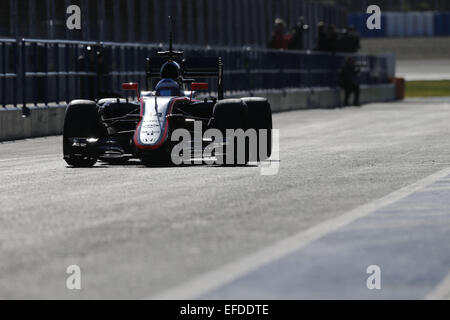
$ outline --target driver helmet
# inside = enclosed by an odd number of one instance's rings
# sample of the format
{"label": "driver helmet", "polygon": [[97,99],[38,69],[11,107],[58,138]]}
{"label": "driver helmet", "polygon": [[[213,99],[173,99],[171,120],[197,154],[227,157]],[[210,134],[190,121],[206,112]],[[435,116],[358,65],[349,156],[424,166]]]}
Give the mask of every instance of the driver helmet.
{"label": "driver helmet", "polygon": [[170,79],[162,79],[157,85],[155,89],[158,96],[181,96],[181,88],[177,81]]}

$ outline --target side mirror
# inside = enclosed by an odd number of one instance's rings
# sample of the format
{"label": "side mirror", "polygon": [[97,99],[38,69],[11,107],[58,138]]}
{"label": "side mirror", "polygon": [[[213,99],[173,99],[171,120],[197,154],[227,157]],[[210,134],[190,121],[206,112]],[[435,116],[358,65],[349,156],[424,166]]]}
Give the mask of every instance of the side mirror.
{"label": "side mirror", "polygon": [[122,89],[124,90],[131,91],[135,91],[136,93],[137,99],[140,100],[139,87],[138,83],[123,83],[122,85]]}
{"label": "side mirror", "polygon": [[191,84],[191,90],[194,91],[204,90],[208,90],[209,86],[208,83],[197,83],[195,82]]}

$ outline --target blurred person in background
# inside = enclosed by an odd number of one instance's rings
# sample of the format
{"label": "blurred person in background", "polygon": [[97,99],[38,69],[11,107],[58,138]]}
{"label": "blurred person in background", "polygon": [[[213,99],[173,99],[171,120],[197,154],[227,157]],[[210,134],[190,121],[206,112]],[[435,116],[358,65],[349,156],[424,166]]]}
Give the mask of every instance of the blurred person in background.
{"label": "blurred person in background", "polygon": [[344,48],[344,52],[355,53],[359,51],[361,47],[360,44],[360,35],[358,31],[353,26],[349,25],[344,31],[344,44],[345,42]]}
{"label": "blurred person in background", "polygon": [[327,51],[327,31],[325,23],[322,21],[320,22],[319,22],[317,27],[318,29],[318,41],[317,48],[315,48],[319,51]]}
{"label": "blurred person in background", "polygon": [[309,31],[309,25],[306,24],[303,17],[300,17],[298,23],[287,31],[287,24],[283,19],[279,18],[276,19],[274,25],[274,30],[272,34],[271,38],[268,44],[268,48],[274,49],[295,50],[304,50],[303,44],[304,32]]}
{"label": "blurred person in background", "polygon": [[278,17],[275,21],[274,26],[274,30],[272,34],[271,38],[268,44],[268,48],[275,49],[288,49],[292,36],[290,33],[286,33],[286,29],[287,27],[286,23],[283,19],[279,18]]}
{"label": "blurred person in background", "polygon": [[351,42],[351,47],[353,51],[351,52],[358,52],[361,48],[361,36],[359,32],[357,31],[355,27],[351,25],[350,27],[349,25],[349,31]]}
{"label": "blurred person in background", "polygon": [[327,30],[327,44],[326,51],[328,51],[333,52],[333,53],[338,51],[338,45],[339,37],[338,30],[336,26],[332,24],[329,24]]}
{"label": "blurred person in background", "polygon": [[336,52],[338,48],[338,44],[339,36],[338,31],[335,25],[331,24],[326,24],[323,22],[319,22],[318,27],[318,39],[317,50],[320,51],[332,52]]}
{"label": "blurred person in background", "polygon": [[345,92],[344,106],[350,106],[349,102],[351,94],[355,95],[354,96],[353,103],[354,106],[360,106],[360,88],[359,79],[360,69],[358,66],[354,57],[347,57],[343,68],[339,76],[339,85]]}
{"label": "blurred person in background", "polygon": [[328,25],[321,21],[318,25],[318,41],[317,45],[316,50],[320,51],[329,52],[342,52],[355,53],[359,51],[360,47],[360,35],[353,26],[349,26],[343,29],[339,29],[334,25],[330,24]]}
{"label": "blurred person in background", "polygon": [[309,25],[305,23],[304,18],[303,16],[299,18],[297,25],[292,28],[291,31],[291,38],[289,43],[288,48],[292,50],[303,50],[304,48],[303,44],[304,34],[306,32],[309,30]]}
{"label": "blurred person in background", "polygon": [[101,46],[87,46],[84,53],[77,59],[77,72],[87,73],[79,76],[80,94],[82,99],[94,100],[102,98],[104,94],[102,92],[104,77],[108,72],[108,68],[105,62]]}

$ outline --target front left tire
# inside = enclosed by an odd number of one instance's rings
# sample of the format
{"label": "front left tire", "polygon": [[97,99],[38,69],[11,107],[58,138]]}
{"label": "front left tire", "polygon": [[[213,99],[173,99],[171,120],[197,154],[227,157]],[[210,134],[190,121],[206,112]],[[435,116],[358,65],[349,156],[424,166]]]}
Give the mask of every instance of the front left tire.
{"label": "front left tire", "polygon": [[74,139],[89,139],[93,138],[97,139],[104,136],[104,129],[101,125],[99,118],[97,105],[94,101],[84,100],[75,100],[70,103],[67,109],[64,122],[63,143],[63,147],[64,159],[69,166],[76,167],[91,167],[95,165],[98,159],[96,155],[73,145]]}

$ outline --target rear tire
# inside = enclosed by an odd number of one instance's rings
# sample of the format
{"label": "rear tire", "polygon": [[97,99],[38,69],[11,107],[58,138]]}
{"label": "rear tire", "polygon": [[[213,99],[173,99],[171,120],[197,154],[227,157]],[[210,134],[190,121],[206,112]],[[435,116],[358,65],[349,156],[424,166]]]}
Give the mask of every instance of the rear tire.
{"label": "rear tire", "polygon": [[97,156],[90,154],[80,154],[80,151],[75,151],[70,139],[75,138],[99,138],[103,137],[105,131],[100,122],[96,103],[88,100],[75,100],[70,103],[66,112],[64,125],[63,144],[64,159],[69,166],[78,167],[91,167],[95,165],[97,161]]}
{"label": "rear tire", "polygon": [[[249,160],[258,162],[266,160],[270,158],[272,151],[272,131],[273,127],[272,118],[272,113],[270,105],[267,99],[263,98],[246,98],[242,99],[247,106],[248,114],[246,125],[246,129],[252,129],[256,130],[257,134],[258,141],[257,148],[257,155],[250,153]],[[263,138],[267,140],[266,152],[260,148],[260,142]],[[267,136],[261,134],[260,130],[267,130]]]}
{"label": "rear tire", "polygon": [[[226,138],[226,133],[227,129],[237,130],[240,129],[246,131],[247,107],[241,99],[228,99],[217,102],[213,110],[213,119],[212,126],[222,132],[224,138]],[[224,150],[223,158],[221,162],[227,165],[246,165],[248,162],[248,151],[244,148],[245,156],[243,164],[241,159],[239,159],[238,154],[239,148],[237,139],[234,139],[234,152],[233,163],[228,162],[227,152],[230,152],[229,145],[226,146],[227,150]]]}

